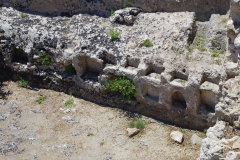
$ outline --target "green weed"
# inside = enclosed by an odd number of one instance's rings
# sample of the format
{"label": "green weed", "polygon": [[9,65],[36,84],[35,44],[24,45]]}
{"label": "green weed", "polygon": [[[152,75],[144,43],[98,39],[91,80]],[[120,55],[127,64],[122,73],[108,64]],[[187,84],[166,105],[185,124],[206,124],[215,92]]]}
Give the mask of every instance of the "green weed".
{"label": "green weed", "polygon": [[24,78],[20,78],[20,79],[16,81],[18,82],[16,82],[19,86],[27,88],[28,86],[29,88],[29,84],[28,81],[23,79]]}
{"label": "green weed", "polygon": [[45,52],[41,51],[42,52],[38,52],[39,59],[36,60],[35,64],[49,66],[51,62],[51,59]]}
{"label": "green weed", "polygon": [[73,98],[69,98],[69,99],[65,101],[64,105],[67,106],[72,106],[74,102]]}
{"label": "green weed", "polygon": [[146,39],[143,43],[145,47],[151,47],[152,46],[152,42],[148,39]]}
{"label": "green weed", "polygon": [[217,57],[221,54],[225,54],[227,52],[223,50],[213,50],[212,53],[212,57]]}
{"label": "green weed", "polygon": [[113,78],[106,84],[100,89],[103,90],[109,90],[111,91],[120,93],[122,96],[128,98],[129,101],[132,97],[134,97],[136,93],[136,88],[132,81],[128,79],[125,77],[115,77]]}
{"label": "green weed", "polygon": [[141,114],[139,117],[139,115],[133,119],[129,124],[129,127],[133,128],[144,129],[146,124],[147,123],[143,120]]}
{"label": "green weed", "polygon": [[40,91],[38,99],[35,101],[39,104],[41,104],[45,99],[46,101],[47,96],[44,96]]}
{"label": "green weed", "polygon": [[152,45],[151,41],[149,39],[145,39],[147,40],[143,40],[145,41],[143,42],[145,47],[151,47]]}
{"label": "green weed", "polygon": [[117,39],[120,33],[116,30],[111,29],[110,32],[110,36],[112,40],[113,40]]}

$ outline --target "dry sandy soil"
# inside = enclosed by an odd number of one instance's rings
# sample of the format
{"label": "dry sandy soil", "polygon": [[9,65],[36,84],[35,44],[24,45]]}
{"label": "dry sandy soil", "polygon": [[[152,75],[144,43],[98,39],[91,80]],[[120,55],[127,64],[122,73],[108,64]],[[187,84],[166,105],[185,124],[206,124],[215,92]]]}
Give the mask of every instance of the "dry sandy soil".
{"label": "dry sandy soil", "polygon": [[[16,82],[4,82],[4,87],[5,91],[10,90],[12,93],[4,99],[0,99],[0,160],[19,160],[23,159],[56,160],[66,159],[75,160],[131,160],[152,159],[163,160],[192,160],[198,158],[200,146],[190,144],[190,136],[194,133],[201,137],[206,136],[201,132],[183,129],[160,122],[147,117],[143,117],[147,123],[146,127],[137,135],[131,138],[128,137],[125,131],[131,119],[128,112],[118,109],[105,107],[73,97],[74,101],[73,105],[69,107],[64,105],[65,101],[72,97],[64,93],[41,89],[38,91],[31,90],[19,87]],[[169,138],[169,133],[174,130],[178,130],[184,133],[184,142],[181,144],[176,143]],[[36,101],[39,96],[39,91],[48,98],[39,105]]]}

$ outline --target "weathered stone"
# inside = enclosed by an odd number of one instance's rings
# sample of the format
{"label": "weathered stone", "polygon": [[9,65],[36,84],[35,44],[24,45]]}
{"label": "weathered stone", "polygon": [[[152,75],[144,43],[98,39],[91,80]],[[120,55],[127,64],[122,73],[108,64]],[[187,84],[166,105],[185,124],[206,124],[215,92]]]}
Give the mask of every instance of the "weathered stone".
{"label": "weathered stone", "polygon": [[191,139],[190,139],[192,144],[202,145],[200,144],[202,144],[202,140],[204,140],[195,134],[194,133],[191,137]]}
{"label": "weathered stone", "polygon": [[134,22],[134,20],[139,12],[142,11],[138,8],[130,7],[127,8],[115,11],[113,15],[110,18],[110,22],[115,23],[115,22],[120,23],[126,22],[128,24],[133,24]]}
{"label": "weathered stone", "polygon": [[232,151],[228,152],[226,156],[226,160],[239,160],[240,158],[240,152],[237,152]]}
{"label": "weathered stone", "polygon": [[238,49],[240,49],[240,34],[238,34],[234,41],[234,46]]}
{"label": "weathered stone", "polygon": [[225,122],[221,121],[218,121],[215,126],[211,127],[207,130],[207,138],[203,139],[200,151],[200,159],[216,159],[223,158],[223,156],[222,154],[224,149],[224,145],[222,144],[220,140],[223,138],[225,126]]}
{"label": "weathered stone", "polygon": [[233,143],[232,148],[233,149],[239,149],[240,147],[240,138],[239,138]]}
{"label": "weathered stone", "polygon": [[184,142],[183,141],[183,134],[181,132],[177,131],[172,131],[170,134],[171,139],[172,139],[177,142],[180,143]]}
{"label": "weathered stone", "polygon": [[136,128],[127,128],[126,130],[129,137],[132,137],[136,135],[140,132],[140,130]]}

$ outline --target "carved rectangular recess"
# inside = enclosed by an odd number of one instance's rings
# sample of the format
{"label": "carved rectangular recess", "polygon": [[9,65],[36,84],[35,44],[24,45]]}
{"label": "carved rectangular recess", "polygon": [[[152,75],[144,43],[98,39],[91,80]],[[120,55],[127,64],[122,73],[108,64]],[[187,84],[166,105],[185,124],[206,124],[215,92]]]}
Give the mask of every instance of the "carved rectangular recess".
{"label": "carved rectangular recess", "polygon": [[142,94],[145,99],[148,99],[155,102],[159,102],[159,89],[156,87],[152,85],[146,84],[144,84],[142,88]]}
{"label": "carved rectangular recess", "polygon": [[206,90],[201,90],[201,104],[199,110],[203,112],[203,111],[206,112],[215,113],[215,106],[218,102],[217,101],[217,97],[216,93],[212,92],[214,91]]}
{"label": "carved rectangular recess", "polygon": [[115,56],[104,51],[103,53],[99,54],[99,58],[102,59],[104,64],[109,64],[116,65],[117,64],[117,60]]}
{"label": "carved rectangular recess", "polygon": [[139,62],[140,64],[140,59],[131,57],[127,57],[127,64],[126,68],[133,69],[134,68],[138,68]]}
{"label": "carved rectangular recess", "polygon": [[204,82],[205,83],[201,84],[200,89],[200,99],[201,104],[199,110],[200,111],[202,111],[214,113],[215,111],[215,106],[218,102],[219,100],[218,95],[219,91],[219,87],[218,85],[208,81],[204,81]]}
{"label": "carved rectangular recess", "polygon": [[177,72],[176,70],[173,76],[172,81],[176,82],[182,85],[183,86],[185,86],[187,82],[188,78],[188,74],[187,74],[185,69],[182,69],[181,72]]}
{"label": "carved rectangular recess", "polygon": [[151,64],[151,66],[150,64],[146,71],[146,76],[157,79],[160,79],[161,75],[161,73],[166,69],[162,66],[159,66]]}
{"label": "carved rectangular recess", "polygon": [[98,77],[102,72],[105,65],[99,60],[91,58],[87,56],[82,56],[81,59],[82,59],[82,63],[83,63],[85,64],[81,64],[84,74],[81,76],[85,81],[90,80],[88,81],[98,82]]}
{"label": "carved rectangular recess", "polygon": [[213,83],[218,85],[220,81],[220,77],[213,77],[212,78],[211,73],[205,72],[203,75],[202,82],[201,80],[202,83],[201,84],[205,82],[206,81]]}

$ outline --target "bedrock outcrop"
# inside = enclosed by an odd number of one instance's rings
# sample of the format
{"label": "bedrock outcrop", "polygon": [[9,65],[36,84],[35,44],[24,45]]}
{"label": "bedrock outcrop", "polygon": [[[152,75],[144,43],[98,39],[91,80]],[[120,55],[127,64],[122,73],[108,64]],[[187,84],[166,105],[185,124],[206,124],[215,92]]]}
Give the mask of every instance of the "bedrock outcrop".
{"label": "bedrock outcrop", "polygon": [[[95,15],[83,14],[76,14],[71,17],[57,16],[46,16],[27,13],[23,13],[10,7],[1,7],[0,12],[0,38],[1,42],[0,55],[0,60],[4,69],[10,69],[14,79],[20,76],[29,80],[31,84],[40,87],[49,88],[70,93],[101,104],[118,107],[137,112],[159,119],[171,122],[178,125],[201,130],[215,124],[216,120],[225,120],[232,124],[238,125],[239,109],[239,91],[240,87],[238,49],[238,31],[233,19],[229,19],[228,15],[212,14],[209,20],[204,22],[196,21],[198,12],[176,12],[168,13],[162,12],[150,13],[138,12],[142,9],[130,8],[116,12],[112,17],[106,18]],[[114,76],[124,76],[131,80],[136,87],[136,97],[130,101],[122,98],[117,94],[103,91],[99,89]],[[132,16],[132,23],[127,23],[109,20],[115,16]],[[114,41],[109,35],[111,29],[117,30],[120,34]],[[144,40],[151,40],[152,47],[144,47]],[[138,11],[132,15],[129,13],[134,10]],[[43,57],[45,63],[39,63]],[[233,50],[229,49],[232,45]]]}
{"label": "bedrock outcrop", "polygon": [[214,126],[209,128],[207,131],[206,136],[207,136],[202,142],[200,153],[199,160],[215,160],[220,159],[233,160],[237,160],[240,158],[240,154],[239,150],[240,148],[240,143],[239,130],[237,130],[228,125],[226,122],[222,121],[218,121]]}

